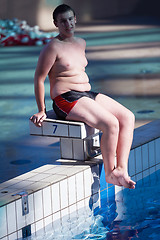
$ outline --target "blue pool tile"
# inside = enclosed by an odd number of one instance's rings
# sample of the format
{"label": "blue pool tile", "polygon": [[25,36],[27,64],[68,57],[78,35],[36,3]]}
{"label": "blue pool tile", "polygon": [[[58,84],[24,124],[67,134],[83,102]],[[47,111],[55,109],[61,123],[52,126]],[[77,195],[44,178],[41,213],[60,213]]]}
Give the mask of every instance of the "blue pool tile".
{"label": "blue pool tile", "polygon": [[107,188],[108,186],[107,182],[106,184],[105,176],[104,165],[102,164],[101,163],[99,167],[100,175],[100,191],[101,191]]}
{"label": "blue pool tile", "polygon": [[149,142],[149,167],[155,166],[156,162],[155,157],[155,145],[154,141],[150,141],[152,142]]}
{"label": "blue pool tile", "polygon": [[135,153],[136,167],[136,174],[142,171],[142,152],[141,147],[139,147],[135,149]]}
{"label": "blue pool tile", "polygon": [[135,161],[135,149],[132,149],[130,152],[128,164],[128,169],[130,177],[131,176],[135,175],[136,170]]}
{"label": "blue pool tile", "polygon": [[109,186],[107,190],[108,194],[108,198],[111,199],[115,198],[115,186],[110,184],[109,183],[110,188]]}
{"label": "blue pool tile", "polygon": [[148,145],[150,144],[146,143],[148,144],[144,144],[142,147],[142,159],[143,171],[147,169],[148,169],[149,165],[149,158],[148,153],[149,149],[148,151],[149,146]]}
{"label": "blue pool tile", "polygon": [[160,144],[160,138],[159,138],[155,140],[155,156],[156,164],[160,163],[160,146],[159,148]]}

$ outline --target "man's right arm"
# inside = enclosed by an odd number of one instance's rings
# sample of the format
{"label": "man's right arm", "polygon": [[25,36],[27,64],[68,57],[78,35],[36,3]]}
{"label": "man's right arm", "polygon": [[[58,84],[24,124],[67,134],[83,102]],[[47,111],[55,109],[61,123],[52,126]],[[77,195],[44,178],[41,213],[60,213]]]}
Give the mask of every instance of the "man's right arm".
{"label": "man's right arm", "polygon": [[43,121],[46,117],[45,108],[45,100],[44,102],[45,97],[45,93],[44,84],[45,78],[42,77],[35,73],[34,82],[35,96],[38,108],[38,113],[34,114],[30,119],[32,120],[35,125],[40,127],[41,126]]}
{"label": "man's right arm", "polygon": [[35,114],[30,118],[35,125],[40,127],[41,126],[43,121],[46,117],[45,108],[45,103],[44,98],[45,100],[45,94],[44,83],[46,78],[56,59],[56,53],[55,48],[53,44],[50,44],[44,48],[41,53],[39,57],[38,63],[36,69],[34,78],[34,82],[35,96],[38,108],[38,113]]}

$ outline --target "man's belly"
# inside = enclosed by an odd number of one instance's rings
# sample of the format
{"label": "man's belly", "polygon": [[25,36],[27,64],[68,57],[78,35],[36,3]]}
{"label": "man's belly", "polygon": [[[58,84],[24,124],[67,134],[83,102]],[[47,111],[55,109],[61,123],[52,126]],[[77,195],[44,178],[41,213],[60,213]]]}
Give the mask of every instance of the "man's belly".
{"label": "man's belly", "polygon": [[83,73],[78,75],[72,76],[63,77],[61,76],[57,78],[53,81],[54,80],[50,79],[51,88],[50,90],[50,94],[52,99],[61,94],[65,92],[67,92],[71,90],[80,91],[90,91],[91,89],[91,85],[90,85],[88,77],[86,73],[84,71]]}
{"label": "man's belly", "polygon": [[91,85],[88,83],[72,83],[56,82],[56,83],[52,89],[51,87],[51,90],[50,94],[52,99],[59,95],[61,95],[61,94],[72,90],[84,92],[82,91],[90,91],[91,89]]}

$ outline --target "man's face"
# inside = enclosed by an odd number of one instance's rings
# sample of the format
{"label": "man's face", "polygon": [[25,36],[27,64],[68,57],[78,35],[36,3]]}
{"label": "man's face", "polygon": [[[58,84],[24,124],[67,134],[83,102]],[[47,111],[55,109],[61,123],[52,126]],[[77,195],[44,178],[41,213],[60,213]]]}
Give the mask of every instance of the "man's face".
{"label": "man's face", "polygon": [[68,11],[64,13],[58,14],[57,18],[58,19],[54,22],[56,27],[58,27],[60,35],[61,34],[62,34],[66,36],[70,36],[74,34],[76,19],[76,17],[75,17],[73,12],[72,11]]}

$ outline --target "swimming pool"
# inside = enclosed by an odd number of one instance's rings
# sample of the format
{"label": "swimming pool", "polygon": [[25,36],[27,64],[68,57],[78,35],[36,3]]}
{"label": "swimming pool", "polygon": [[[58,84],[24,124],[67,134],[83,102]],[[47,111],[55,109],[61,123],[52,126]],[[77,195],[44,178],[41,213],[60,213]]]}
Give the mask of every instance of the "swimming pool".
{"label": "swimming pool", "polygon": [[[0,49],[1,55],[0,61],[1,69],[1,119],[2,133],[0,137],[1,147],[1,181],[6,187],[1,192],[1,197],[4,201],[4,194],[9,203],[0,208],[1,214],[0,238],[4,240],[9,239],[11,240],[20,239],[22,235],[22,228],[31,225],[32,235],[43,227],[47,232],[46,236],[42,233],[35,238],[40,239],[59,239],[69,239],[74,238],[80,239],[89,237],[93,239],[105,239],[106,235],[110,239],[125,239],[124,235],[129,231],[129,234],[133,235],[132,239],[136,237],[134,233],[134,222],[122,225],[126,223],[124,217],[128,215],[122,212],[126,210],[121,211],[123,205],[124,197],[119,196],[119,200],[114,198],[108,199],[103,198],[101,202],[101,208],[97,208],[94,217],[91,211],[87,207],[72,213],[67,217],[61,218],[61,216],[69,210],[62,208],[58,212],[54,212],[50,205],[52,205],[51,192],[53,182],[50,183],[51,172],[46,171],[47,165],[51,168],[54,160],[59,159],[59,147],[57,142],[54,144],[52,139],[48,138],[42,141],[38,138],[30,138],[28,127],[28,119],[37,109],[34,103],[33,76],[37,60],[41,47],[13,47]],[[128,33],[129,24],[127,19],[127,28],[125,32],[111,33],[105,35],[105,38],[97,33],[97,36],[91,34],[87,40],[89,45],[87,52],[89,63],[87,70],[92,83],[93,90],[98,91],[102,91],[106,94],[110,94],[118,101],[126,106],[134,112],[137,120],[144,123],[159,118],[159,106],[160,102],[159,93],[159,64],[160,60],[158,40],[159,33],[159,29],[145,30],[137,32],[133,30],[132,35]],[[159,164],[160,160],[159,139],[155,145],[151,142],[135,150],[129,165],[130,174],[137,180],[145,175],[149,168]],[[12,190],[16,193],[25,189],[29,190],[29,214],[25,216],[21,216],[21,198],[13,202],[13,197],[9,194]],[[81,193],[83,188],[87,193],[91,190],[88,179],[84,182],[84,186],[80,189],[79,184],[75,184],[75,190],[72,185],[68,185],[68,192],[72,189],[72,195],[71,200],[76,199],[76,204],[81,205],[79,198],[87,195]],[[46,80],[46,101],[47,109],[51,109],[51,105],[49,95],[49,82]],[[62,189],[64,204],[68,209],[73,208],[73,203],[65,203],[64,191]],[[137,37],[141,41],[134,43],[127,41],[128,37],[133,39],[132,36]],[[107,44],[101,47],[99,40],[109,41],[114,44]],[[69,179],[64,179],[63,184],[59,183],[56,186],[60,185],[60,189],[70,181],[70,176]],[[134,216],[137,212],[137,219],[142,212],[134,206]],[[52,218],[55,222],[54,227],[47,225]],[[73,179],[83,180],[79,176],[84,174],[79,173]],[[116,37],[116,44],[112,41],[114,37],[108,36],[113,33]],[[126,38],[125,44],[119,42],[119,38]],[[75,194],[78,188],[78,200],[73,193],[73,188]],[[143,36],[147,36],[147,42],[142,41]],[[140,235],[151,228],[144,228]],[[41,178],[47,175],[47,183]],[[142,222],[146,223],[142,213]],[[98,223],[97,232],[93,232]],[[61,219],[56,221],[55,215]],[[140,205],[144,200],[137,201]],[[148,135],[153,133],[152,128]],[[99,44],[93,44],[93,40]],[[118,229],[122,229],[120,235]],[[160,129],[158,125],[156,132]],[[128,203],[126,199],[125,208]],[[20,180],[14,179],[16,176]],[[133,193],[137,193],[137,188]],[[128,226],[132,227],[128,231]],[[21,175],[25,175],[24,179]],[[108,217],[104,219],[104,215]],[[14,56],[14,63],[12,60]],[[72,235],[66,235],[72,233]]]}
{"label": "swimming pool", "polygon": [[47,233],[43,234],[41,233],[31,237],[32,240],[39,240],[43,239],[50,240],[54,239],[59,240],[66,239],[64,240],[74,239],[78,240],[79,239],[106,239],[110,240],[115,239],[121,239],[125,240],[130,239],[140,239],[144,240],[151,239],[158,239],[160,232],[160,169],[154,173],[143,179],[137,182],[137,185],[135,190],[124,189],[118,192],[116,196],[108,200],[106,195],[102,195],[101,206],[102,207],[98,207],[94,212],[84,208],[69,215],[64,217],[62,220],[58,220],[54,223],[54,227],[50,225],[48,228]]}

